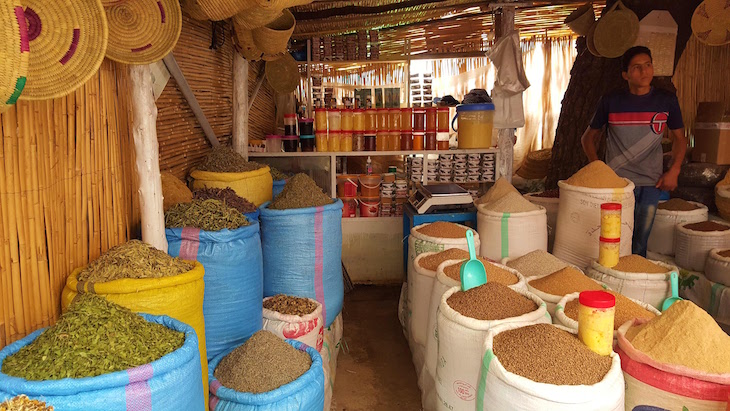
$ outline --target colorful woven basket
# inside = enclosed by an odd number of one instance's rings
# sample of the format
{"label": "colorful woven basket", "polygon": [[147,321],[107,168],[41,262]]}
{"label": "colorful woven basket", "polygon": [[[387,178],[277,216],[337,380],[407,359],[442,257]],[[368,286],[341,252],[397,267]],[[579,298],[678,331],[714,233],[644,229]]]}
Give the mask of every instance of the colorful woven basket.
{"label": "colorful woven basket", "polygon": [[730,2],[723,0],[705,0],[694,11],[691,21],[691,27],[694,34],[700,42],[712,46],[718,46],[730,43]]}
{"label": "colorful woven basket", "polygon": [[265,67],[265,73],[267,80],[273,89],[279,93],[286,94],[295,91],[300,82],[300,75],[297,63],[290,53],[286,53],[276,60],[266,62]]}
{"label": "colorful woven basket", "polygon": [[633,46],[638,36],[640,26],[638,17],[633,11],[624,6],[622,2],[619,0],[603,16],[596,24],[594,36],[594,41],[595,47],[599,54],[608,58],[614,58],[619,57],[627,50]]}
{"label": "colorful woven basket", "polygon": [[17,101],[25,86],[29,60],[29,46],[27,26],[22,6],[18,0],[0,0],[0,21],[2,25],[0,32],[0,113]]}
{"label": "colorful woven basket", "polygon": [[108,40],[108,28],[106,16],[100,0],[23,0],[28,27],[31,54],[29,63],[28,80],[20,100],[40,100],[61,97],[70,93],[85,83],[96,73],[104,58]]}
{"label": "colorful woven basket", "polygon": [[129,0],[115,6],[105,8],[109,26],[109,43],[106,54],[109,59],[128,64],[148,64],[160,60],[172,51],[180,37],[182,26],[182,12],[178,0]]}

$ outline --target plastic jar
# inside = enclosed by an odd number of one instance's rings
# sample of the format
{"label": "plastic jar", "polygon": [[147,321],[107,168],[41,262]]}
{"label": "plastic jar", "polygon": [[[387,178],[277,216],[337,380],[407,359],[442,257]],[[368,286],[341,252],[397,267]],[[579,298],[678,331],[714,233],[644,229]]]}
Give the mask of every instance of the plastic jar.
{"label": "plastic jar", "polygon": [[314,110],[315,114],[315,129],[318,131],[326,131],[328,127],[328,113],[327,109],[322,108],[318,108]]}
{"label": "plastic jar", "polygon": [[423,132],[426,130],[425,125],[426,110],[422,108],[414,108],[413,111],[413,128],[414,132]]}
{"label": "plastic jar", "polygon": [[353,131],[358,132],[356,131],[362,132],[364,131],[366,126],[365,123],[365,115],[364,110],[360,109],[357,109],[353,110]]}
{"label": "plastic jar", "polygon": [[329,151],[328,136],[328,132],[326,131],[316,131],[315,133],[316,147],[317,152],[325,152]]}
{"label": "plastic jar", "polygon": [[366,109],[365,111],[364,109],[364,114],[365,130],[373,130],[373,131],[377,130],[377,111],[374,109]]}
{"label": "plastic jar", "polygon": [[346,109],[341,111],[341,130],[344,131],[352,131],[354,126],[354,124],[353,111],[349,109]]}
{"label": "plastic jar", "polygon": [[424,110],[426,110],[426,131],[437,131],[437,108],[435,107],[428,107]]}
{"label": "plastic jar", "polygon": [[391,130],[400,130],[401,128],[401,122],[400,109],[396,108],[394,109],[390,109],[389,112],[389,126]]}
{"label": "plastic jar", "polygon": [[389,122],[388,109],[381,108],[376,110],[376,131],[386,131],[390,129]]}
{"label": "plastic jar", "polygon": [[413,128],[412,122],[413,112],[413,108],[400,108],[400,129],[406,131],[411,132]]}
{"label": "plastic jar", "polygon": [[363,136],[364,146],[364,151],[376,151],[377,147],[376,140],[376,132],[372,130],[370,130],[365,132]]}
{"label": "plastic jar", "polygon": [[400,133],[400,150],[405,151],[413,150],[413,134],[412,136],[411,130],[402,130]]}
{"label": "plastic jar", "polygon": [[376,136],[376,151],[386,151],[388,146],[388,133],[389,132],[385,131],[378,130]]}
{"label": "plastic jar", "polygon": [[603,203],[600,208],[601,210],[601,232],[600,236],[604,238],[608,238],[612,239],[621,237],[621,219],[622,205],[619,203]]}
{"label": "plastic jar", "polygon": [[413,135],[413,150],[416,151],[420,151],[424,150],[424,133],[422,132],[414,132]]}
{"label": "plastic jar", "polygon": [[314,152],[315,150],[315,135],[302,135],[300,137],[301,151],[304,152]]}
{"label": "plastic jar", "polygon": [[353,151],[363,151],[365,150],[364,137],[364,133],[360,131],[357,131],[353,132]]}
{"label": "plastic jar", "polygon": [[353,132],[351,131],[343,131],[341,134],[340,147],[340,151],[345,152],[349,152],[353,151]]}
{"label": "plastic jar", "polygon": [[458,149],[490,148],[493,144],[492,139],[494,112],[494,104],[490,103],[483,103],[481,104],[462,104],[457,106],[455,121],[458,121],[458,128],[453,128],[458,134]]}
{"label": "plastic jar", "polygon": [[400,132],[398,131],[389,131],[388,133],[387,146],[387,151],[396,151],[400,150]]}
{"label": "plastic jar", "polygon": [[341,109],[330,109],[327,111],[328,127],[329,130],[341,130]]}
{"label": "plastic jar", "polygon": [[450,135],[449,135],[448,131],[446,132],[437,132],[436,134],[437,146],[437,150],[449,150],[449,139]]}
{"label": "plastic jar", "polygon": [[342,134],[340,130],[330,130],[328,133],[328,147],[330,152],[337,152],[341,151],[341,134]]}
{"label": "plastic jar", "polygon": [[314,135],[314,119],[310,118],[303,118],[299,120],[299,132],[300,136],[305,136]]}
{"label": "plastic jar", "polygon": [[276,135],[266,135],[266,151],[271,153],[276,152],[282,152],[282,136]]}
{"label": "plastic jar", "polygon": [[293,135],[283,136],[282,139],[283,147],[285,152],[296,152],[298,151],[299,141],[299,136]]}
{"label": "plastic jar", "polygon": [[425,150],[436,150],[437,148],[437,132],[435,131],[427,131],[425,134]]}
{"label": "plastic jar", "polygon": [[599,242],[599,264],[607,268],[611,268],[617,265],[619,261],[620,255],[620,238],[615,238],[613,239],[600,237]]}
{"label": "plastic jar", "polygon": [[284,114],[284,127],[285,133],[284,131],[285,136],[293,136],[298,135],[297,130],[297,114]]}
{"label": "plastic jar", "polygon": [[615,303],[615,297],[611,294],[604,291],[584,291],[579,294],[578,331],[578,338],[590,349],[600,355],[606,356],[611,354],[612,350],[614,327]]}
{"label": "plastic jar", "polygon": [[449,132],[450,124],[450,116],[448,107],[439,107],[437,110],[437,132]]}

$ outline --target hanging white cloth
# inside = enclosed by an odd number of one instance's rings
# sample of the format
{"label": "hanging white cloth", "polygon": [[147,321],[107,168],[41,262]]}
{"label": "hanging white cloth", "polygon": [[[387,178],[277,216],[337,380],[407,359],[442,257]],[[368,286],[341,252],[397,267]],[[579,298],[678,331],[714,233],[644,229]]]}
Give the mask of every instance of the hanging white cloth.
{"label": "hanging white cloth", "polygon": [[495,112],[494,127],[499,129],[523,127],[525,123],[522,94],[530,85],[525,73],[519,36],[519,32],[514,32],[497,41],[488,56],[496,68],[496,76],[491,96],[495,106]]}

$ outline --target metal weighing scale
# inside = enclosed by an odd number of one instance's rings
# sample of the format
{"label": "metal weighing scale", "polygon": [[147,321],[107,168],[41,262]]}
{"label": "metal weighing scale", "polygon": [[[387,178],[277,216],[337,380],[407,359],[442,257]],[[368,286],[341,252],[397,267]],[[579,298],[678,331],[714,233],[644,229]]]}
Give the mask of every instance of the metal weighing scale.
{"label": "metal weighing scale", "polygon": [[418,214],[424,214],[433,213],[439,210],[455,210],[462,211],[474,208],[473,199],[467,190],[456,184],[450,183],[426,185],[419,185],[416,191],[408,200],[412,207],[416,210]]}

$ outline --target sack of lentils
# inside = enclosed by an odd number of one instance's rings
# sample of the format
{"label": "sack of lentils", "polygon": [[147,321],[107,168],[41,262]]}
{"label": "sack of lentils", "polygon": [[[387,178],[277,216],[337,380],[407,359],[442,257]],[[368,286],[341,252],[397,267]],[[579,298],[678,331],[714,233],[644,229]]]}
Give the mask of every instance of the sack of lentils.
{"label": "sack of lentils", "polygon": [[708,217],[708,209],[705,205],[695,202],[690,202],[679,198],[675,198],[670,200],[659,203],[648,241],[648,250],[655,253],[672,256],[675,254],[674,243],[675,230],[677,225],[685,223],[691,223],[707,221]]}
{"label": "sack of lentils", "polygon": [[530,277],[526,278],[527,290],[535,294],[546,303],[549,313],[554,316],[556,307],[565,295],[576,292],[596,290],[604,290],[606,287],[587,276],[580,270],[572,266],[569,266],[548,275],[540,277]]}
{"label": "sack of lentils", "polygon": [[225,351],[210,362],[210,411],[275,411],[282,410],[321,411],[324,407],[324,374],[321,356],[315,349],[297,341],[281,339],[269,331],[259,331],[242,345]]}
{"label": "sack of lentils", "polygon": [[48,402],[58,411],[82,410],[89,411],[125,411],[142,407],[146,410],[159,411],[202,410],[205,403],[197,338],[192,327],[166,316],[141,315],[92,294],[81,294],[54,326],[36,332],[0,350],[0,402],[21,394]]}
{"label": "sack of lentils", "polygon": [[188,261],[172,257],[166,253],[138,240],[131,240],[124,244],[113,247],[85,267],[77,268],[67,279],[61,297],[62,308],[65,312],[79,295],[95,294],[138,313],[169,316],[193,327],[197,335],[201,364],[201,373],[207,400],[207,358],[205,324],[203,310],[204,286],[204,277],[205,271],[203,265],[195,261]]}
{"label": "sack of lentils", "polygon": [[[644,319],[649,320],[661,314],[655,307],[635,299],[628,298],[615,291],[605,290],[610,294],[614,295],[616,303],[615,307],[614,324],[614,331],[618,330],[622,325],[629,321],[636,319]],[[554,322],[572,330],[578,330],[579,293],[572,293],[564,297],[557,306],[554,318],[558,321]],[[613,338],[617,337],[616,331]]]}
{"label": "sack of lentils", "polygon": [[618,346],[616,350],[620,357],[626,383],[626,409],[636,409],[641,407],[667,409],[678,409],[685,408],[694,411],[724,411],[728,406],[728,394],[730,385],[730,338],[707,312],[690,301],[685,300],[673,303],[662,315],[649,320],[635,320],[620,327],[618,331]]}
{"label": "sack of lentils", "polygon": [[721,249],[714,249],[709,253],[705,268],[705,274],[708,280],[718,283],[730,288],[730,248],[726,249]]}
{"label": "sack of lentils", "polygon": [[600,228],[600,205],[604,203],[618,203],[622,205],[621,218],[622,222],[620,256],[631,254],[632,235],[634,224],[634,209],[635,205],[634,184],[628,180],[621,178],[609,167],[601,161],[593,161],[567,180],[558,182],[560,190],[560,203],[553,254],[560,259],[583,269],[587,268],[593,261],[598,259]]}
{"label": "sack of lentils", "polygon": [[271,332],[283,339],[289,339],[299,341],[311,347],[315,348],[318,352],[322,349],[324,334],[322,311],[322,304],[312,299],[279,294],[271,297],[263,298],[263,329]]}
{"label": "sack of lentils", "polygon": [[473,408],[476,400],[480,361],[483,353],[483,343],[488,331],[501,324],[510,323],[552,323],[544,302],[535,295],[526,291],[515,291],[502,284],[495,282],[487,282],[486,284],[464,291],[458,286],[447,291],[442,298],[437,315],[438,348],[439,366],[436,371],[436,391],[443,409],[464,410]]}
{"label": "sack of lentils", "polygon": [[189,174],[193,179],[193,189],[206,188],[223,188],[230,187],[240,196],[249,200],[258,206],[272,199],[273,181],[269,166],[246,160],[239,154],[229,147],[222,145],[213,149],[202,163]]}
{"label": "sack of lentils", "polygon": [[224,350],[240,344],[262,327],[263,272],[259,223],[255,220],[249,220],[238,211],[214,199],[207,199],[177,205],[166,213],[167,228],[165,232],[168,243],[168,253],[173,256],[200,262],[205,268],[203,309],[207,347],[207,360],[211,359]]}
{"label": "sack of lentils", "polygon": [[671,271],[677,271],[677,267],[660,261],[649,260],[638,255],[628,255],[620,258],[618,264],[612,268],[607,268],[594,261],[586,273],[590,277],[627,297],[638,300],[660,309],[665,299],[671,296],[671,285],[669,275]]}
{"label": "sack of lentils", "polygon": [[477,411],[498,410],[533,411],[624,411],[624,381],[618,355],[612,352],[609,356],[600,356],[589,349],[577,338],[577,332],[560,326],[544,324],[529,325],[523,324],[505,324],[491,329],[484,342],[476,406]]}
{"label": "sack of lentils", "polygon": [[675,259],[678,266],[688,270],[703,272],[707,258],[711,250],[717,248],[730,248],[730,223],[715,221],[706,221],[697,223],[687,223],[678,225],[675,234]]}

